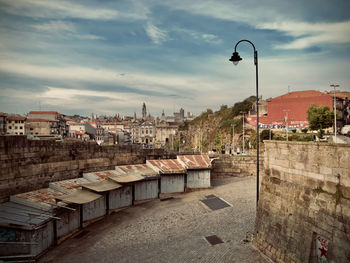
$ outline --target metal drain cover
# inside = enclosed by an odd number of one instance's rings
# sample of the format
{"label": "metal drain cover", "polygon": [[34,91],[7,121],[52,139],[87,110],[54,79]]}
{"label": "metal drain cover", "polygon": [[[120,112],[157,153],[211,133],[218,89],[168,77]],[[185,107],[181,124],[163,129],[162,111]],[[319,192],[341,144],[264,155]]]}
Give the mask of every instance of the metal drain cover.
{"label": "metal drain cover", "polygon": [[223,208],[230,207],[230,205],[226,202],[219,198],[213,195],[210,195],[210,198],[209,196],[205,196],[208,198],[200,201],[204,203],[204,204],[212,210],[218,210]]}
{"label": "metal drain cover", "polygon": [[218,236],[214,235],[210,236],[205,237],[205,238],[212,246],[222,243],[224,243]]}

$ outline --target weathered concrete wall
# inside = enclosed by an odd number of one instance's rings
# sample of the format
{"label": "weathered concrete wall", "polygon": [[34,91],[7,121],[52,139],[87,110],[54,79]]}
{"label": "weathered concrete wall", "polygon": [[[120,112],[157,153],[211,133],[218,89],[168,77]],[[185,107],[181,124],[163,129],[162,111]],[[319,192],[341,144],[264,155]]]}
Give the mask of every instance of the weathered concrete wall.
{"label": "weathered concrete wall", "polygon": [[255,243],[260,250],[276,262],[317,262],[317,253],[321,252],[316,246],[316,237],[326,240],[324,249],[322,253],[328,257],[328,262],[350,262],[350,145],[340,145],[321,143],[289,142],[265,141],[264,172],[262,179],[259,204],[257,213]]}
{"label": "weathered concrete wall", "polygon": [[[239,177],[248,176],[252,176],[250,175],[256,176],[256,156],[238,156],[222,155],[218,155],[212,164],[211,178],[228,177],[236,176]],[[263,165],[263,156],[261,156],[259,166],[260,164],[260,171],[262,171]]]}
{"label": "weathered concrete wall", "polygon": [[79,177],[84,172],[97,171],[101,170],[112,169],[117,165],[128,164],[145,163],[146,159],[160,159],[176,158],[176,154],[170,154],[162,149],[141,149],[137,146],[99,146],[95,144],[78,142],[73,142],[37,141],[27,140],[25,136],[0,136],[0,203],[8,200],[9,196],[15,194],[48,187],[49,182],[75,178]]}

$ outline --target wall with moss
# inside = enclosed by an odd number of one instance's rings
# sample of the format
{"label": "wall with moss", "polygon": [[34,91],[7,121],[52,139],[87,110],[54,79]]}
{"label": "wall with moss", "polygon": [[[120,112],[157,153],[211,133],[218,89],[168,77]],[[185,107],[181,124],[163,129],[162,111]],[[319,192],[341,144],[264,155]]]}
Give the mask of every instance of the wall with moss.
{"label": "wall with moss", "polygon": [[[350,145],[345,145],[309,142],[289,142],[265,141],[264,168],[260,193],[260,199],[257,212],[255,242],[256,247],[276,262],[317,262],[317,257],[327,258],[327,262],[350,262]],[[323,248],[319,247],[322,242]]]}

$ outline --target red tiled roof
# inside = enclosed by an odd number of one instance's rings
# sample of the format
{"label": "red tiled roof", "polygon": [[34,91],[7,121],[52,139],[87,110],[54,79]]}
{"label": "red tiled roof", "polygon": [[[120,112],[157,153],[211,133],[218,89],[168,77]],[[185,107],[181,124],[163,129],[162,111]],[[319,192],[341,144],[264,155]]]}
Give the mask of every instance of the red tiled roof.
{"label": "red tiled roof", "polygon": [[53,120],[43,119],[33,118],[29,118],[28,117],[27,122],[58,122],[58,120]]}
{"label": "red tiled roof", "polygon": [[56,114],[58,115],[61,114],[55,111],[32,111],[28,113],[31,114]]}
{"label": "red tiled roof", "polygon": [[26,120],[26,117],[20,116],[8,116],[7,119],[11,121],[15,120],[13,121],[20,120],[24,120],[22,121]]}

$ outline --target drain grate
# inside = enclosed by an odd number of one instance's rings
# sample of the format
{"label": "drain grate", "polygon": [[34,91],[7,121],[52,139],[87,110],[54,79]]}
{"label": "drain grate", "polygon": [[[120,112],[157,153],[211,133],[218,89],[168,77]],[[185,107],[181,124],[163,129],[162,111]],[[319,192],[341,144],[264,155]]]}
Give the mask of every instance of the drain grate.
{"label": "drain grate", "polygon": [[213,246],[221,243],[225,243],[216,235],[211,235],[213,236],[208,236],[204,238]]}
{"label": "drain grate", "polygon": [[204,203],[204,204],[212,210],[218,210],[223,208],[230,207],[230,205],[226,202],[219,198],[214,195],[210,195],[205,197],[208,198],[200,201]]}

